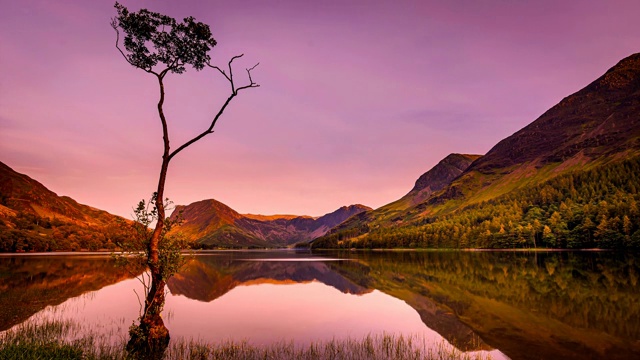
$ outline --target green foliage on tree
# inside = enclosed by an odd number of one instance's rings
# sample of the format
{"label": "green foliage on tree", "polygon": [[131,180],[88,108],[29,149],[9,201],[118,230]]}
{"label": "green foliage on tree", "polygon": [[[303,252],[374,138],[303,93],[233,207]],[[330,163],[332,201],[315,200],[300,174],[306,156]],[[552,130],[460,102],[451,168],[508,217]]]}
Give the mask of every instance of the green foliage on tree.
{"label": "green foliage on tree", "polygon": [[210,60],[209,52],[217,43],[213,37],[208,25],[197,21],[192,17],[187,17],[181,23],[171,17],[144,9],[132,13],[124,6],[116,2],[115,6],[118,16],[112,20],[112,26],[120,35],[119,28],[124,32],[123,45],[126,52],[121,53],[131,65],[149,72],[154,72],[154,69],[159,63],[165,65],[161,72],[182,73],[186,71],[185,65],[190,65],[197,70],[202,70]]}
{"label": "green foliage on tree", "polygon": [[[148,245],[152,238],[153,234],[151,227],[158,219],[157,196],[155,192],[148,201],[141,200],[134,210],[135,221],[131,225],[131,236],[116,244],[121,253],[114,254],[118,264],[132,269],[136,273],[147,268],[149,255]],[[182,220],[180,214],[172,219],[166,217],[159,247],[159,266],[161,279],[165,281],[175,274],[184,264],[187,260],[182,256],[181,251],[190,247],[189,243],[180,233],[168,234],[174,226],[179,225]],[[141,281],[147,291],[150,284],[141,276]],[[169,200],[165,200],[164,207],[169,210],[172,204]]]}

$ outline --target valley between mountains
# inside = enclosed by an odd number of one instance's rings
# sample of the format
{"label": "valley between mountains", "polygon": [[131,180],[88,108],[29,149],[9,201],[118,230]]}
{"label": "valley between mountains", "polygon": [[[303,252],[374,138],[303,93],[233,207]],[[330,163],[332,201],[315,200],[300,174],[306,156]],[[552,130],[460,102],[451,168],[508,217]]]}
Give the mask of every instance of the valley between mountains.
{"label": "valley between mountains", "polygon": [[[640,54],[634,54],[622,60],[584,88],[565,98],[530,124],[498,143],[485,156],[452,153],[418,178],[413,188],[402,198],[376,209],[360,205],[344,206],[332,213],[316,218],[292,215],[244,215],[213,199],[177,206],[171,217],[182,216],[182,223],[171,231],[175,234],[181,233],[194,248],[288,247],[295,244],[323,248],[640,248],[640,85]],[[0,252],[114,249],[130,235],[130,221],[56,194],[35,180],[0,163]]]}

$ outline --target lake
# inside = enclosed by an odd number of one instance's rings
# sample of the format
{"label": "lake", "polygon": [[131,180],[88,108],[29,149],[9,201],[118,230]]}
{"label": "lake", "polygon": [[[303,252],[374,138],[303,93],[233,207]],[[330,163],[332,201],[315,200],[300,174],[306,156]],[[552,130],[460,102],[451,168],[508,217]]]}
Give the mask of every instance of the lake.
{"label": "lake", "polygon": [[[364,337],[368,334],[390,334],[415,336],[428,346],[449,343],[470,354],[489,354],[492,359],[619,359],[640,358],[640,262],[635,255],[606,252],[415,251],[363,252],[221,251],[194,254],[180,272],[168,281],[168,293],[163,317],[173,339],[191,338],[217,342],[229,340],[246,341],[257,345],[288,341],[302,345],[321,340]],[[110,256],[97,254],[9,255],[0,255],[0,332],[23,322],[46,318],[72,319],[114,341],[126,338],[128,327],[138,318],[140,307],[137,295],[143,295],[143,287],[133,274],[115,266]]]}

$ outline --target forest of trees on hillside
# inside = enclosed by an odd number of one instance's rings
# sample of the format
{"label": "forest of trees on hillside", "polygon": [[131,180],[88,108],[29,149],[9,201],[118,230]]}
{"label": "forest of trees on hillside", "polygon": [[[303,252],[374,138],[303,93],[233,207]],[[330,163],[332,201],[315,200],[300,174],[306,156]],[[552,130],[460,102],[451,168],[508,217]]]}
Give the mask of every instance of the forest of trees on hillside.
{"label": "forest of trees on hillside", "polygon": [[331,234],[313,242],[313,248],[600,248],[619,249],[640,248],[639,204],[640,196],[638,192],[640,168],[640,158],[636,158],[602,166],[589,170],[561,175],[540,184],[520,189],[491,200],[461,208],[449,214],[437,217],[427,217],[415,222],[372,229],[366,224]]}
{"label": "forest of trees on hillside", "polygon": [[[448,214],[395,225],[372,227],[365,223],[324,236],[311,244],[315,248],[575,248],[640,249],[640,196],[639,191],[640,157],[587,170],[561,175],[540,184],[520,189],[494,199],[462,208]],[[105,226],[88,227],[22,212],[15,217],[0,219],[0,252],[113,250],[133,235],[133,228],[122,221]]]}
{"label": "forest of trees on hillside", "polygon": [[0,252],[32,252],[98,250],[114,250],[121,244],[131,238],[134,233],[133,227],[123,221],[114,221],[111,225],[89,227],[59,220],[55,218],[51,219],[20,211],[17,216],[7,219],[0,218]]}

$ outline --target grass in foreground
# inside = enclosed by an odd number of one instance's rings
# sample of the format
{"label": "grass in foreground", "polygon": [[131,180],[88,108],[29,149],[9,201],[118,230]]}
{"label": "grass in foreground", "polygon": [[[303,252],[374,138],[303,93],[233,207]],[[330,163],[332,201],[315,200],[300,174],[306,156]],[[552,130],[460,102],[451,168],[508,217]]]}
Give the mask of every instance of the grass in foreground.
{"label": "grass in foreground", "polygon": [[[335,340],[313,343],[307,346],[297,346],[291,342],[284,342],[263,346],[258,346],[243,342],[206,343],[202,341],[188,340],[172,341],[166,352],[166,359],[220,360],[235,359],[297,359],[310,360],[333,359],[338,360],[345,359],[396,359],[400,360],[411,359],[440,359],[453,360],[488,359],[482,354],[464,354],[444,341],[435,348],[426,348],[424,342],[417,337],[409,337],[384,334],[382,335],[369,335],[361,339],[353,339]],[[125,350],[126,339],[116,344],[107,344],[102,341],[100,336],[91,332],[87,333],[79,324],[70,321],[46,320],[39,323],[25,323],[0,335],[0,360],[37,359],[132,359]],[[81,330],[85,335],[74,340],[67,340],[75,337]]]}

